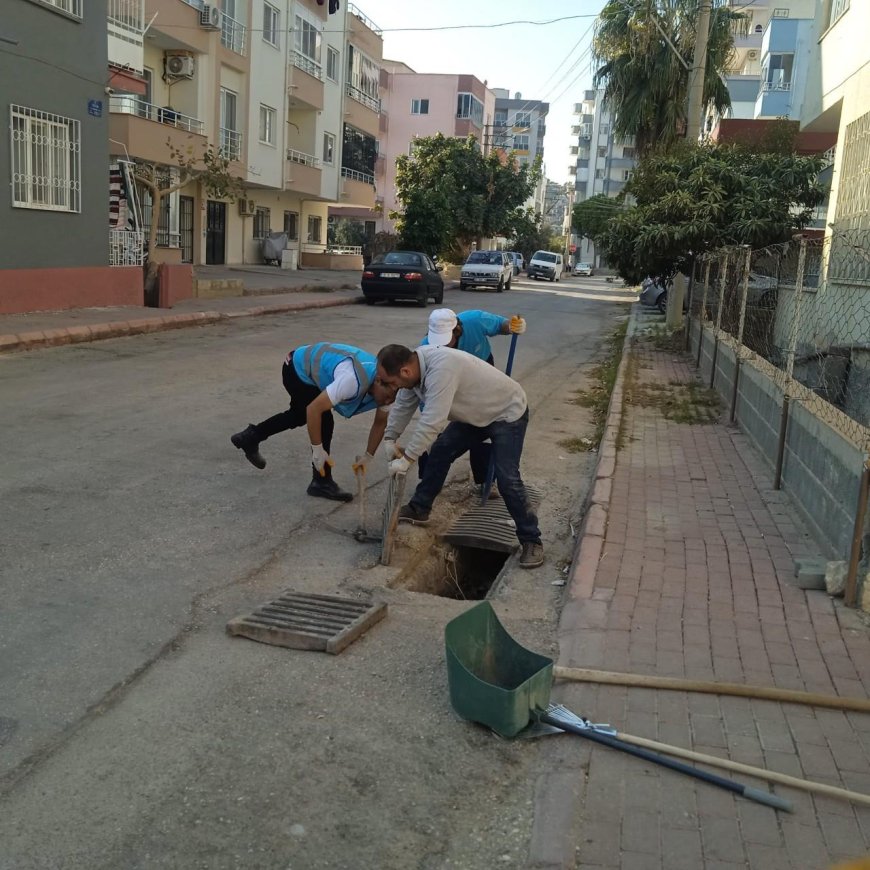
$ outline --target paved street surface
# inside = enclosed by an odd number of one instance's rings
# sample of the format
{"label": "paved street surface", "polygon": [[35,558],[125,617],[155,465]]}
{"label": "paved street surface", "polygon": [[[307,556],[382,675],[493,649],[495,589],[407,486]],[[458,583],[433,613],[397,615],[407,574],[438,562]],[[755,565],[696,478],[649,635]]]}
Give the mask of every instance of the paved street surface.
{"label": "paved street surface", "polygon": [[[632,404],[629,385],[623,449],[618,455],[607,521],[594,583],[574,583],[560,629],[560,664],[621,672],[751,684],[866,698],[870,687],[870,644],[865,620],[821,592],[799,590],[794,581],[794,555],[815,555],[815,549],[785,495],[770,490],[771,470],[761,464],[744,437],[728,426],[676,424],[665,419],[659,408]],[[541,866],[652,870],[822,868],[866,854],[870,840],[870,808],[777,785],[774,790],[794,802],[794,815],[784,814],[606,748],[560,738],[564,745],[549,750],[539,789],[539,815],[535,855]],[[644,689],[559,683],[558,695],[573,711],[617,726],[620,731],[816,781],[870,794],[870,716],[768,701]],[[694,377],[688,365],[647,345],[639,353],[634,375],[640,385],[672,385]],[[765,789],[769,787],[744,775],[714,771]]]}

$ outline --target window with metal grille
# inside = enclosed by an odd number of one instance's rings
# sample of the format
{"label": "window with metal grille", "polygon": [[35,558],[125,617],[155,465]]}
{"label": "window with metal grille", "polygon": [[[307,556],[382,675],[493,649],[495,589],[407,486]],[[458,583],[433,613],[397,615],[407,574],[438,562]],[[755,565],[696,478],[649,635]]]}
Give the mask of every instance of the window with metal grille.
{"label": "window with metal grille", "polygon": [[10,108],[12,194],[14,207],[73,212],[81,212],[81,151],[80,126],[79,121],[14,104]]}
{"label": "window with metal grille", "polygon": [[832,0],[831,7],[831,11],[829,21],[829,26],[834,24],[849,8],[850,4],[850,0]]}
{"label": "window with metal grille", "polygon": [[263,40],[274,47],[279,47],[280,19],[280,13],[278,9],[267,2],[264,2],[263,11]]}
{"label": "window with metal grille", "polygon": [[321,243],[322,222],[322,218],[319,216],[309,215],[308,220],[308,241],[311,243]]}
{"label": "window with metal grille", "polygon": [[255,211],[253,223],[253,239],[263,239],[268,237],[271,230],[271,216],[269,208],[261,207],[257,207]]}
{"label": "window with metal grille", "polygon": [[515,117],[514,126],[521,128],[527,128],[531,126],[531,113],[525,112],[517,112]]}
{"label": "window with metal grille", "polygon": [[287,235],[289,240],[298,240],[298,213],[291,211],[284,211],[283,230]]}
{"label": "window with metal grille", "polygon": [[275,128],[276,110],[268,106],[261,104],[259,112],[259,141],[265,144],[273,145],[275,140]]}
{"label": "window with metal grille", "polygon": [[529,151],[529,135],[525,134],[521,135],[515,135],[513,138],[513,150],[520,151]]}
{"label": "window with metal grille", "polygon": [[83,18],[83,0],[42,0],[40,1],[78,18]]}

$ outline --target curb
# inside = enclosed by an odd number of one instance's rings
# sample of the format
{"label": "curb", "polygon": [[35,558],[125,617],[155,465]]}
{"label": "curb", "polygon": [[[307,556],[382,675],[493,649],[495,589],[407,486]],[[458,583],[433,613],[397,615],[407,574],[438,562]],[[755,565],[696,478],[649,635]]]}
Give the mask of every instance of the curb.
{"label": "curb", "polygon": [[[583,631],[582,613],[585,602],[591,598],[605,536],[615,470],[619,434],[623,419],[624,399],[623,387],[630,353],[637,331],[636,306],[632,306],[620,361],[608,408],[607,418],[599,450],[592,488],[586,500],[579,539],[570,571],[566,599],[558,622],[559,665],[571,665],[572,640],[576,640]],[[576,866],[576,844],[573,822],[577,817],[584,789],[580,784],[584,777],[579,755],[567,764],[563,748],[555,747],[547,762],[547,769],[541,774],[536,791],[529,862],[529,867],[567,870]],[[553,814],[553,806],[559,807],[558,815]]]}
{"label": "curb", "polygon": [[121,337],[195,326],[199,326],[246,317],[286,313],[296,311],[359,304],[363,297],[358,298],[289,303],[266,306],[259,306],[232,312],[209,311],[151,317],[125,321],[117,321],[83,326],[63,327],[39,331],[29,331],[16,334],[0,335],[0,352],[20,351]]}

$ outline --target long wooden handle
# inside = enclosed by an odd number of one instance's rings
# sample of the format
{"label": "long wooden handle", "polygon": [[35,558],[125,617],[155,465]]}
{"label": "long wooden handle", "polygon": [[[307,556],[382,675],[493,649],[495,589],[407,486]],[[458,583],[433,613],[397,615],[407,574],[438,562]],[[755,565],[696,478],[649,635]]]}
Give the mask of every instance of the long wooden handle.
{"label": "long wooden handle", "polygon": [[870,700],[863,698],[852,698],[769,687],[665,677],[555,666],[554,677],[565,680],[604,684],[737,696],[863,712],[870,712]]}
{"label": "long wooden handle", "polygon": [[678,757],[750,775],[773,782],[866,805],[870,805],[870,795],[860,793],[756,767],[714,756],[697,752],[639,737],[617,732],[616,737],[624,742]]}

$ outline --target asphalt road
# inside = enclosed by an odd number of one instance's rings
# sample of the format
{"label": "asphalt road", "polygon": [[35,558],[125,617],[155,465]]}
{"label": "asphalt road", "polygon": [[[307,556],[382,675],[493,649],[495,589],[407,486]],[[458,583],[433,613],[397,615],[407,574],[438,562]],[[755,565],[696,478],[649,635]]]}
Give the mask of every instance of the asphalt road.
{"label": "asphalt road", "polygon": [[[388,341],[412,344],[425,334],[427,313],[413,306],[354,306],[0,356],[0,399],[4,412],[5,447],[0,460],[0,867],[361,867],[522,866],[529,809],[528,791],[514,788],[535,752],[511,743],[493,748],[493,738],[458,721],[445,706],[441,631],[446,618],[464,609],[462,603],[402,590],[431,542],[415,529],[393,572],[348,535],[358,521],[357,507],[307,498],[308,446],[303,432],[286,433],[262,445],[268,468],[256,472],[229,443],[230,434],[287,406],[279,374],[285,352],[299,344],[333,339],[376,350]],[[550,504],[541,511],[549,562],[539,572],[518,572],[503,595],[505,619],[530,643],[553,649],[561,567],[572,553],[571,528],[593,459],[560,451],[559,440],[589,428],[584,409],[566,405],[567,389],[581,383],[603,337],[632,297],[596,278],[542,284],[522,277],[508,294],[451,291],[444,305],[524,314],[530,326],[519,347],[513,374],[525,385],[533,412],[524,459],[525,476],[546,489]],[[378,595],[391,602],[388,620],[337,658],[264,646],[224,635],[225,622],[287,588]],[[338,420],[333,452],[338,482],[353,488],[350,462],[363,449],[370,419]],[[500,793],[502,811],[485,812],[494,827],[473,825],[466,798],[476,804]],[[384,468],[380,464],[371,478],[369,505],[382,505]],[[503,367],[509,342],[496,340],[496,363]],[[468,864],[451,865],[452,855],[469,855]]]}

